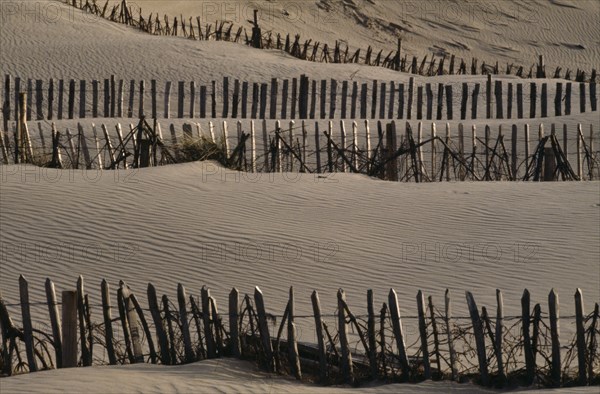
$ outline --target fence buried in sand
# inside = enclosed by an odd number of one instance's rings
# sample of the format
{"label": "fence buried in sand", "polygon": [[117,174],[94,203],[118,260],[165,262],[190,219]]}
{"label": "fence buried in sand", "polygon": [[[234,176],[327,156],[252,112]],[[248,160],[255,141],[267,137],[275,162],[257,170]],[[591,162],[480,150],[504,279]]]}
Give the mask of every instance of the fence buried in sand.
{"label": "fence buried in sand", "polygon": [[[174,365],[221,357],[236,357],[256,361],[265,371],[295,376],[299,380],[328,384],[343,383],[359,384],[372,380],[395,382],[416,382],[428,379],[464,381],[474,381],[482,385],[501,387],[521,385],[551,387],[598,384],[599,361],[597,338],[600,333],[598,302],[591,314],[584,314],[582,290],[575,291],[575,316],[560,316],[558,294],[553,290],[549,293],[547,311],[540,303],[531,308],[530,293],[525,289],[521,299],[521,315],[505,316],[501,290],[496,291],[496,317],[483,306],[480,310],[472,294],[466,291],[467,312],[456,316],[449,294],[446,290],[443,309],[436,308],[432,298],[419,291],[416,297],[417,316],[401,316],[397,295],[393,288],[380,309],[375,309],[372,290],[367,291],[367,313],[354,314],[346,302],[346,294],[342,288],[337,291],[337,311],[332,314],[323,313],[317,291],[310,296],[314,314],[305,316],[295,314],[294,289],[290,288],[287,305],[282,315],[269,314],[262,291],[257,286],[253,295],[241,295],[234,287],[229,294],[228,313],[219,313],[216,300],[204,286],[198,298],[188,294],[182,284],[177,285],[177,303],[171,303],[167,294],[159,298],[151,282],[147,288],[147,307],[142,305],[128,285],[121,281],[116,292],[117,306],[112,305],[110,286],[104,279],[101,284],[101,305],[92,305],[81,275],[74,289],[63,290],[59,303],[52,280],[47,279],[45,285],[47,300],[30,301],[27,281],[22,275],[19,279],[20,302],[11,304],[0,298],[0,321],[2,325],[2,372],[6,375],[54,368],[151,362],[157,364]],[[317,344],[298,343],[295,322],[300,319],[314,320]],[[33,328],[30,310],[31,305],[48,307],[50,325],[45,323],[46,331]],[[559,321],[575,321],[575,338],[560,337]],[[410,338],[403,326],[405,320],[418,322],[418,338]],[[8,310],[21,309],[22,327],[14,325]],[[95,321],[91,313],[95,307],[102,311]]]}

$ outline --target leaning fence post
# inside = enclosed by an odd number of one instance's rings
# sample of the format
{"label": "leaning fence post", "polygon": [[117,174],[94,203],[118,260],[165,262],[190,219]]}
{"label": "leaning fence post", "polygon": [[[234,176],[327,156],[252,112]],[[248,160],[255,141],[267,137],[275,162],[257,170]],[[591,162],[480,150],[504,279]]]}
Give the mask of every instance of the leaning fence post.
{"label": "leaning fence post", "polygon": [[326,349],[325,348],[323,332],[323,325],[321,315],[320,301],[319,298],[318,293],[316,290],[312,292],[311,298],[315,322],[316,334],[318,343],[319,365],[319,376],[322,383],[326,379],[328,374],[327,367]]}
{"label": "leaning fence post", "polygon": [[466,292],[467,302],[471,319],[473,326],[478,358],[480,374],[483,385],[487,386],[489,383],[488,366],[485,345],[485,340],[482,320],[480,317],[475,300],[471,292]]}
{"label": "leaning fence post", "polygon": [[261,337],[262,345],[265,355],[266,359],[267,367],[270,372],[275,372],[275,368],[274,364],[272,347],[271,340],[267,320],[263,296],[263,294],[259,287],[255,287],[254,295],[257,315],[258,315],[260,336]]}
{"label": "leaning fence post", "polygon": [[388,300],[393,330],[399,354],[399,359],[401,366],[404,379],[408,379],[410,368],[407,355],[405,342],[402,324],[400,316],[400,312],[397,295],[394,289],[390,289]]}
{"label": "leaning fence post", "polygon": [[65,368],[77,367],[77,343],[77,291],[62,291],[62,342],[63,347],[62,356],[62,367]]}
{"label": "leaning fence post", "polygon": [[23,323],[24,340],[26,347],[27,362],[30,372],[34,372],[38,371],[35,359],[34,344],[33,329],[31,320],[28,287],[28,283],[24,276],[20,274],[19,282],[20,299]]}
{"label": "leaning fence post", "polygon": [[209,289],[203,286],[201,290],[201,294],[202,312],[204,329],[206,345],[207,349],[207,354],[208,358],[216,358],[216,345],[214,336],[212,330],[211,312],[210,299],[210,293]]}
{"label": "leaning fence post", "polygon": [[170,364],[169,349],[169,345],[166,332],[160,314],[156,292],[155,288],[152,283],[149,283],[147,290],[148,303],[151,314],[155,327],[159,345],[161,362],[165,365]]}
{"label": "leaning fence post", "polygon": [[421,339],[421,349],[423,356],[424,375],[425,379],[431,379],[431,370],[429,357],[428,342],[427,329],[425,319],[425,301],[424,296],[421,290],[419,290],[417,296],[418,317],[419,323],[419,331]]}
{"label": "leaning fence post", "polygon": [[560,350],[559,327],[559,305],[558,294],[552,289],[548,296],[550,324],[552,353],[551,361],[551,374],[552,384],[555,386],[559,386],[561,381],[561,355]]}
{"label": "leaning fence post", "polygon": [[62,330],[60,322],[58,319],[58,306],[57,302],[54,283],[47,277],[45,284],[45,287],[47,299],[49,313],[52,330],[53,343],[55,351],[56,363],[56,368],[62,368]]}
{"label": "leaning fence post", "polygon": [[574,296],[575,297],[576,315],[576,338],[578,357],[578,377],[580,385],[585,385],[587,381],[586,372],[586,343],[585,336],[584,313],[583,297],[581,289],[578,288]]}

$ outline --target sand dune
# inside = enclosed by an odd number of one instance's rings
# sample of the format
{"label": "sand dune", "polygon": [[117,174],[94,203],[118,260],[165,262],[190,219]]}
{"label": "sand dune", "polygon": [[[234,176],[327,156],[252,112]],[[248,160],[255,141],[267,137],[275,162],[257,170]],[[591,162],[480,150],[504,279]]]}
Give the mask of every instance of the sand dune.
{"label": "sand dune", "polygon": [[[145,286],[152,281],[160,294],[174,295],[179,281],[195,296],[203,285],[209,286],[218,302],[225,303],[227,293],[234,286],[246,294],[261,286],[269,313],[282,314],[290,286],[295,286],[299,341],[315,342],[310,293],[319,289],[324,313],[335,314],[335,293],[340,286],[346,290],[350,307],[361,314],[366,308],[366,291],[373,288],[377,305],[383,303],[391,286],[398,291],[409,343],[417,340],[415,294],[421,289],[440,305],[445,289],[450,289],[457,314],[466,314],[464,290],[473,291],[479,306],[495,307],[495,288],[503,290],[506,315],[520,314],[520,296],[526,287],[545,312],[548,292],[554,287],[560,295],[562,316],[572,315],[574,289],[582,287],[587,311],[600,299],[600,183],[388,183],[357,175],[244,174],[224,169],[211,162],[142,169],[98,172],[42,169],[30,166],[0,166],[0,290],[16,323],[19,319],[17,276],[24,274],[29,279],[32,302],[44,302],[43,282],[47,276],[54,280],[58,291],[74,288],[78,274],[84,275],[94,318],[99,316],[100,281],[105,277],[114,289],[122,278],[145,304]],[[296,32],[330,44],[342,36],[352,45],[395,49],[396,36],[402,36],[408,54],[449,53],[492,61],[530,64],[538,54],[545,54],[549,67],[599,68],[598,1],[448,2],[404,2],[373,0],[322,0],[299,3],[270,1],[261,3],[261,23],[266,30]],[[103,20],[99,20],[56,1],[0,3],[0,72],[23,78],[101,79],[114,74],[119,78],[206,82],[228,76],[251,81],[296,77],[303,73],[312,78],[407,81],[408,75],[372,67],[310,63],[291,58],[278,51],[257,51],[241,45],[152,36]],[[99,391],[189,391],[204,388],[226,392],[340,392],[343,388],[302,387],[288,380],[261,375],[245,363],[219,360],[172,368],[140,366],[53,371],[0,380],[2,392]],[[241,1],[228,1],[231,14],[215,17],[226,3],[210,2],[218,10],[202,12],[208,1],[137,1],[146,14],[153,12],[205,16],[208,22],[225,18],[246,24],[248,17],[239,11]],[[366,392],[416,392],[483,391],[471,386],[429,382],[422,385],[372,387]],[[577,123],[598,125],[597,112],[543,120],[567,125],[572,135]],[[48,331],[46,305],[33,304],[34,325]],[[481,76],[440,77],[432,81],[457,83],[482,80]],[[569,341],[573,333],[572,319],[561,320],[561,335]],[[61,121],[57,128],[75,127],[75,121]],[[489,121],[494,128],[507,122]],[[532,128],[542,120],[531,120]]]}

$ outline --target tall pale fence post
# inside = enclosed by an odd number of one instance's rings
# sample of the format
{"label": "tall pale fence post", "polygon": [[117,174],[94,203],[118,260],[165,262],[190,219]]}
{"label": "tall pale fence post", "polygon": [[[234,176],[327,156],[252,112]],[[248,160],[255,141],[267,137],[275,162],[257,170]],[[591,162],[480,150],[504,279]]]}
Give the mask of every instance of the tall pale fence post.
{"label": "tall pale fence post", "polygon": [[22,315],[24,340],[26,348],[27,364],[30,372],[35,372],[38,370],[35,358],[33,328],[31,319],[28,287],[28,283],[24,276],[20,274],[19,281],[20,300]]}
{"label": "tall pale fence post", "polygon": [[552,385],[556,387],[560,386],[561,380],[561,356],[559,332],[559,305],[558,294],[552,289],[548,296],[549,312],[550,325],[552,357],[551,358],[551,379]]}
{"label": "tall pale fence post", "polygon": [[578,361],[578,380],[580,385],[586,385],[587,380],[586,365],[586,349],[585,326],[585,317],[583,299],[582,291],[578,288],[574,296],[575,297],[576,321],[576,338]]}
{"label": "tall pale fence post", "polygon": [[62,343],[63,347],[62,356],[62,368],[71,368],[77,366],[78,353],[77,340],[78,333],[77,314],[77,291],[74,290],[62,291]]}

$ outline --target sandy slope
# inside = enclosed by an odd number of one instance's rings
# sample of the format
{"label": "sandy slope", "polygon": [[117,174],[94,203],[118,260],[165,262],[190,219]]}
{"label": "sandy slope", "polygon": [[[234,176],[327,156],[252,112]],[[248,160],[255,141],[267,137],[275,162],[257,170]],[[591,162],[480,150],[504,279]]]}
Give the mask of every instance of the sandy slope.
{"label": "sandy slope", "polygon": [[[370,44],[383,49],[394,50],[397,34],[405,35],[405,49],[422,57],[431,51],[455,53],[468,59],[478,57],[489,62],[515,62],[530,66],[540,53],[546,56],[549,67],[596,69],[600,66],[599,34],[598,21],[600,6],[595,0],[569,1],[554,1],[540,0],[516,3],[501,1],[490,2],[472,1],[463,3],[441,2],[346,0],[328,0],[300,2],[282,1],[255,2],[265,13],[265,29],[296,32],[333,45],[335,39],[346,37],[351,46],[365,47]],[[3,3],[0,28],[0,71],[25,78],[103,78],[113,74],[126,79],[134,78],[209,81],[230,74],[242,79],[255,80],[306,73],[316,78],[347,78],[351,75],[358,79],[398,79],[398,73],[365,67],[313,64],[288,58],[279,51],[256,51],[241,45],[210,42],[195,42],[179,38],[153,37],[83,13],[57,1],[43,0],[32,5],[25,1]],[[247,23],[248,3],[240,1],[175,1],[139,0],[130,4],[135,8],[140,5],[145,15],[154,12],[191,16],[201,15],[207,21],[213,22],[217,17]],[[285,8],[290,16],[281,14]]]}
{"label": "sandy slope", "polygon": [[[465,314],[464,290],[473,290],[479,304],[494,308],[496,287],[504,290],[506,315],[518,314],[520,293],[527,287],[545,310],[548,291],[554,286],[561,296],[561,315],[573,314],[572,294],[577,286],[583,288],[587,311],[600,297],[600,208],[600,183],[479,183],[407,184],[379,182],[362,176],[340,174],[327,178],[289,174],[253,176],[224,170],[211,163],[196,163],[136,171],[96,172],[42,170],[34,167],[0,166],[0,290],[9,303],[18,302],[17,276],[22,272],[30,281],[31,300],[44,301],[43,282],[48,275],[57,283],[57,291],[74,287],[77,274],[84,274],[93,305],[98,303],[100,279],[106,278],[114,289],[120,279],[127,281],[142,300],[148,281],[156,283],[159,292],[174,295],[179,280],[196,296],[202,285],[208,285],[222,306],[231,287],[236,286],[245,294],[258,284],[265,294],[268,312],[282,314],[289,286],[295,286],[298,315],[311,315],[310,291],[319,289],[325,313],[335,313],[335,291],[341,286],[347,291],[350,307],[358,313],[365,311],[366,289],[373,288],[377,305],[384,301],[390,287],[397,288],[404,316],[415,315],[415,294],[420,288],[440,305],[445,288],[451,289],[457,314]],[[120,78],[210,81],[228,75],[252,81],[309,74],[312,78],[352,78],[360,79],[403,80],[408,76],[376,68],[316,64],[289,59],[277,51],[257,51],[238,45],[149,36],[100,19],[91,21],[82,14],[52,1],[37,1],[38,14],[11,13],[2,2],[0,33],[0,71],[25,78],[103,78],[115,73]],[[548,63],[589,68],[598,64],[598,27],[592,24],[598,12],[598,2],[527,1],[517,19],[535,13],[542,27],[532,32],[506,15],[486,22],[476,13],[471,27],[457,32],[444,18],[420,15],[404,22],[412,28],[406,39],[407,49],[451,46],[452,35],[472,51],[467,56],[531,59],[538,49],[549,57]],[[87,381],[105,382],[112,391],[134,391],[131,385],[142,381],[157,391],[186,391],[194,384],[236,392],[242,383],[250,391],[296,391],[297,386],[281,379],[274,383],[236,362],[228,363],[204,379],[198,374],[217,367],[214,363],[203,363],[172,369],[139,366],[77,370],[76,381],[68,374],[74,391],[88,390]],[[319,39],[330,37],[328,29],[348,36],[351,43],[392,40],[381,32],[401,12],[394,2],[353,0],[358,10],[368,16],[367,28],[350,28],[351,24],[293,24],[301,32],[312,32]],[[0,380],[2,391],[37,390],[64,384],[67,370]],[[199,2],[145,2],[144,10],[193,11]],[[300,341],[315,342],[312,317],[297,318]],[[35,325],[46,330],[47,310],[42,304],[31,307]],[[405,318],[409,343],[417,338],[415,319]],[[597,115],[588,114],[583,118],[568,117],[571,131],[576,121],[598,123]],[[569,319],[560,323],[563,336],[570,339],[574,327]],[[424,392],[454,390],[455,385],[425,385]],[[19,308],[10,306],[11,315],[18,321]],[[101,311],[95,305],[91,313],[98,317]],[[340,4],[321,0],[323,6]],[[477,9],[484,3],[468,2]],[[276,19],[272,27],[283,26]],[[58,6],[58,15],[49,13]]]}
{"label": "sandy slope", "polygon": [[138,0],[129,2],[134,9],[141,8],[144,16],[157,12],[179,18],[182,14],[186,20],[200,16],[203,23],[214,23],[216,19],[233,21],[237,25],[245,25],[249,31],[254,7],[260,10],[259,19],[264,30],[294,36],[297,32],[304,38],[309,38],[333,46],[336,40],[346,41],[352,48],[366,48],[370,44],[377,50],[391,51],[396,48],[397,37],[403,37],[405,50],[411,55],[452,54],[469,59],[477,57],[489,63],[517,63],[529,67],[540,54],[546,55],[548,65],[574,69],[579,67],[590,71],[600,65],[600,52],[598,48],[600,4],[593,0],[529,0],[520,2],[475,0],[462,1],[452,0],[419,1],[409,0],[394,1],[386,0],[310,0],[306,1],[286,0],[259,1],[226,0],[189,0],[181,1]]}
{"label": "sandy slope", "polygon": [[[374,289],[377,303],[383,302],[390,287],[397,288],[405,315],[416,314],[415,294],[420,289],[441,302],[444,290],[449,287],[457,303],[456,314],[464,313],[464,290],[472,290],[482,305],[494,306],[495,288],[504,290],[507,315],[519,313],[519,299],[524,288],[531,289],[533,300],[545,305],[548,291],[555,287],[564,300],[561,309],[565,315],[573,313],[572,295],[576,287],[583,288],[588,308],[599,298],[598,257],[599,183],[472,183],[406,184],[375,181],[363,176],[338,174],[326,179],[297,174],[261,175],[242,174],[224,170],[211,163],[196,163],[131,171],[104,172],[60,171],[3,165],[0,214],[3,257],[0,283],[8,303],[17,301],[17,279],[20,272],[28,277],[33,300],[43,301],[43,281],[48,275],[57,282],[58,290],[73,286],[79,273],[86,277],[91,295],[98,302],[100,279],[105,278],[115,287],[122,278],[143,295],[149,281],[156,283],[158,291],[173,295],[180,281],[195,295],[203,284],[209,286],[222,304],[231,286],[250,293],[257,284],[264,291],[270,313],[282,314],[289,286],[296,287],[298,315],[311,315],[310,291],[320,290],[325,313],[335,312],[335,292],[340,286],[347,291],[350,304],[362,313],[367,289]],[[301,340],[314,341],[313,319],[300,319]],[[45,322],[45,307],[36,308],[37,315]],[[573,328],[565,324],[565,335]],[[405,323],[414,328],[415,320]]]}
{"label": "sandy slope", "polygon": [[[170,367],[147,365],[133,365],[117,367],[98,367],[79,369],[75,375],[72,370],[66,369],[19,376],[0,380],[0,389],[5,393],[27,392],[32,393],[144,393],[189,393],[193,392],[206,393],[280,393],[333,394],[349,392],[348,388],[322,387],[307,385],[302,386],[293,380],[275,375],[267,375],[256,370],[255,366],[247,362],[228,359],[205,361],[182,366]],[[361,388],[359,392],[376,394],[393,393],[447,393],[451,392],[472,393],[492,393],[495,392],[467,384],[457,384],[449,382],[426,382],[421,384],[376,386]],[[592,392],[584,389],[577,392]]]}

